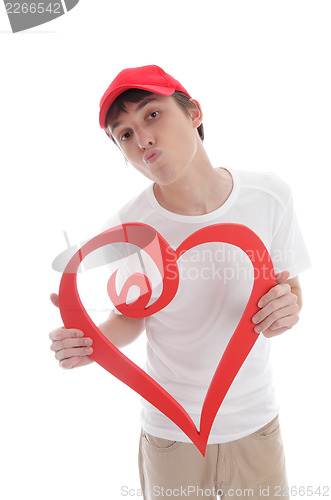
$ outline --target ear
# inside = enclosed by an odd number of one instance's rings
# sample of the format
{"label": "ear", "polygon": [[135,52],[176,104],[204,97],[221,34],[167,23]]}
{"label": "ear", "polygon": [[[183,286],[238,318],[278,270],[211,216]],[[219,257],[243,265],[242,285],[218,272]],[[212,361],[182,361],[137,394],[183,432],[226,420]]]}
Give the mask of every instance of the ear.
{"label": "ear", "polygon": [[201,124],[203,120],[203,115],[202,110],[200,104],[197,100],[193,99],[190,99],[190,100],[195,106],[195,108],[192,108],[190,111],[194,128],[198,128]]}

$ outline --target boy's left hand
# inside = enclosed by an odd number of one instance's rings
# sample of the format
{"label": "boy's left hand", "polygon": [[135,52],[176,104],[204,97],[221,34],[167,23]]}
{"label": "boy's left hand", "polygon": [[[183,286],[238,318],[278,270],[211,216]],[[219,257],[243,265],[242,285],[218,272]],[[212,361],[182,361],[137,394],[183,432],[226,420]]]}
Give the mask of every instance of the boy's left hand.
{"label": "boy's left hand", "polygon": [[276,285],[273,287],[259,300],[258,305],[261,308],[260,311],[253,316],[252,321],[258,325],[254,328],[255,332],[260,333],[269,338],[280,334],[293,327],[299,321],[299,315],[298,296],[291,291],[291,287],[287,282],[290,274],[287,270],[275,275],[276,281]]}

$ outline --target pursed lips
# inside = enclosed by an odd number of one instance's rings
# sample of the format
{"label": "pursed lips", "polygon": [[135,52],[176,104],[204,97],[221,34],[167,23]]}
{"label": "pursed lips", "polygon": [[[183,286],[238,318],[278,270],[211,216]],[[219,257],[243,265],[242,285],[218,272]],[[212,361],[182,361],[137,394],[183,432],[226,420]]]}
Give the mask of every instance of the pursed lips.
{"label": "pursed lips", "polygon": [[151,150],[145,153],[143,159],[146,164],[149,164],[154,162],[158,159],[161,154],[161,151],[156,149],[155,150]]}

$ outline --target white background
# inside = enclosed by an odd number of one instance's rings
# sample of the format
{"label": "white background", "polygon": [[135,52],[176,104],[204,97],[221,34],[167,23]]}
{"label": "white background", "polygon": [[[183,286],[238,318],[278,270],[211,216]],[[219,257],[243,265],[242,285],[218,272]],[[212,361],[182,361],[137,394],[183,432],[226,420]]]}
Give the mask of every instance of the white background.
{"label": "white background", "polygon": [[[51,269],[52,259],[66,247],[63,231],[67,231],[71,243],[90,236],[116,210],[150,183],[128,165],[98,125],[98,106],[102,93],[122,68],[156,63],[176,77],[203,106],[206,139],[204,144],[214,165],[249,170],[274,171],[291,185],[297,213],[314,267],[301,275],[304,303],[300,323],[291,331],[271,341],[279,398],[282,406],[281,417],[290,486],[330,486],[327,495],[331,496],[330,465],[329,351],[330,347],[329,237],[330,193],[330,43],[331,6],[329,1],[172,1],[163,2],[127,0],[123,2],[81,0],[77,7],[63,17],[30,31],[12,34],[2,5],[0,20],[1,67],[0,118],[1,156],[1,303],[2,309],[1,382],[1,451],[3,458],[1,487],[5,499],[121,499],[121,487],[139,488],[137,462],[140,398],[96,364],[70,371],[60,369],[50,349],[49,331],[62,324],[59,313],[49,300],[49,293],[58,290],[60,275]],[[143,358],[143,339],[127,353]]]}

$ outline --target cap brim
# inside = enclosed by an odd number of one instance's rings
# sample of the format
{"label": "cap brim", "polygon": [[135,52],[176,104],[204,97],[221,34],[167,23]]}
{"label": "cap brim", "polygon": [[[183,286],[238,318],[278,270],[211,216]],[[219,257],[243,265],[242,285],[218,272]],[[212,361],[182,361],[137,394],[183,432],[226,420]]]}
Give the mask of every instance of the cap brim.
{"label": "cap brim", "polygon": [[126,91],[130,89],[135,88],[152,92],[160,95],[169,96],[175,92],[175,88],[166,87],[151,85],[141,85],[137,86],[133,85],[124,85],[118,87],[108,95],[105,98],[101,103],[99,115],[99,123],[101,128],[106,129],[106,117],[109,109],[111,105],[119,95]]}

